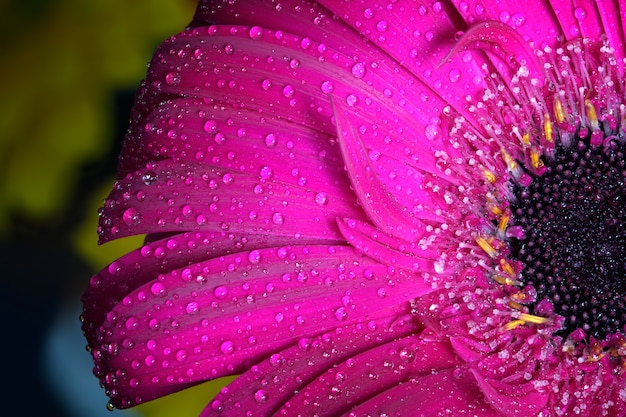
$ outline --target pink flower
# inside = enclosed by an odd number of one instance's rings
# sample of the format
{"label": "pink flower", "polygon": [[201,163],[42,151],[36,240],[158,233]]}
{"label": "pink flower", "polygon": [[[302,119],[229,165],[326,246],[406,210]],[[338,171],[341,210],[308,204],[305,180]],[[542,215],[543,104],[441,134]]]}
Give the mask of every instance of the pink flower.
{"label": "pink flower", "polygon": [[116,261],[92,279],[84,297],[84,330],[95,361],[95,371],[115,407],[126,408],[223,375],[242,374],[207,405],[203,415],[550,416],[626,416],[626,200],[624,46],[624,5],[614,1],[548,2],[491,1],[403,2],[286,0],[282,2],[201,2],[192,26],[161,45],[139,90],[127,139],[120,158],[118,180],[101,213],[100,241],[147,233],[146,245]]}

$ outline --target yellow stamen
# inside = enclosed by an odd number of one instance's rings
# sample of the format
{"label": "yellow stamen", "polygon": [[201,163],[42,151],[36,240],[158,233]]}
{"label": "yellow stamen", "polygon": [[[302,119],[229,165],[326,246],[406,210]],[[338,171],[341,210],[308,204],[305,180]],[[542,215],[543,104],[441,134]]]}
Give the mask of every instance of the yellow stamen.
{"label": "yellow stamen", "polygon": [[491,171],[485,168],[483,168],[483,174],[486,179],[489,183],[495,183],[495,182],[497,178]]}
{"label": "yellow stamen", "polygon": [[504,150],[502,150],[502,152],[503,158],[506,163],[509,170],[512,171],[516,170],[517,168],[517,164],[513,158]]}
{"label": "yellow stamen", "polygon": [[599,125],[597,115],[594,107],[590,100],[586,99],[585,102],[585,106],[587,113],[587,115],[591,124],[591,127],[593,131],[597,131],[599,129]]}
{"label": "yellow stamen", "polygon": [[509,331],[521,326],[525,324],[525,322],[521,320],[514,320],[510,322],[503,326],[503,330],[505,331]]}
{"label": "yellow stamen", "polygon": [[511,321],[502,327],[505,330],[511,330],[526,324],[545,324],[551,321],[547,318],[524,313],[520,313],[517,319]]}
{"label": "yellow stamen", "polygon": [[501,275],[493,275],[492,279],[498,283],[502,285],[515,286],[520,286],[522,283],[520,281]]}
{"label": "yellow stamen", "polygon": [[523,136],[523,142],[525,146],[529,146],[530,144],[530,135],[527,131]]}
{"label": "yellow stamen", "polygon": [[477,245],[478,244],[489,257],[494,258],[497,254],[496,250],[492,247],[490,243],[484,238],[480,236],[476,238]]}
{"label": "yellow stamen", "polygon": [[552,143],[554,141],[553,134],[552,124],[549,116],[546,112],[546,114],[544,114],[544,130],[545,136],[547,141]]}
{"label": "yellow stamen", "polygon": [[505,272],[510,276],[516,276],[515,270],[514,269],[506,259],[501,259],[500,262],[500,264],[504,272]]}
{"label": "yellow stamen", "polygon": [[531,166],[535,169],[540,168],[538,167],[543,166],[543,163],[540,158],[539,152],[536,147],[531,148],[530,158]]}
{"label": "yellow stamen", "polygon": [[557,97],[554,102],[554,111],[556,119],[558,123],[563,123],[566,119],[567,114],[561,102]]}
{"label": "yellow stamen", "polygon": [[538,324],[544,324],[549,322],[549,319],[544,317],[537,316],[525,313],[520,313],[519,318],[521,320],[525,322],[525,323]]}
{"label": "yellow stamen", "polygon": [[522,310],[524,307],[520,304],[514,301],[509,301],[509,306],[514,309],[518,310]]}
{"label": "yellow stamen", "polygon": [[[511,295],[511,297],[515,300],[520,301],[524,301],[528,298],[526,294],[522,292],[519,292]],[[521,286],[521,283],[520,284]]]}
{"label": "yellow stamen", "polygon": [[511,216],[507,213],[504,213],[500,219],[499,223],[498,228],[500,232],[504,232],[506,230],[510,217]]}

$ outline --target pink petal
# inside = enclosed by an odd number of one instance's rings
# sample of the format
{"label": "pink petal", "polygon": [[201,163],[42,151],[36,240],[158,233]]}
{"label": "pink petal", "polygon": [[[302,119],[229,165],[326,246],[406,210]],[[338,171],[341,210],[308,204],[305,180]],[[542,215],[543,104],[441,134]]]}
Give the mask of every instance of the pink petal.
{"label": "pink petal", "polygon": [[[117,393],[111,400],[118,406],[145,400],[177,390],[192,383],[242,371],[270,354],[286,347],[302,336],[312,336],[417,297],[431,290],[420,278],[400,271],[390,272],[387,267],[359,255],[348,247],[307,246],[263,249],[224,256],[162,274],[131,292],[108,313],[95,339],[101,343],[92,345],[100,379]],[[123,377],[132,368],[132,379]]]}
{"label": "pink petal", "polygon": [[352,409],[348,415],[352,417],[379,415],[397,415],[413,417],[449,415],[456,416],[502,417],[502,415],[492,408],[485,400],[477,385],[468,374],[460,369],[447,369],[416,377],[404,383],[396,385]]}
{"label": "pink petal", "polygon": [[[156,162],[117,181],[114,189],[107,199],[103,214],[100,219],[100,238],[104,242],[117,238],[136,234],[184,232],[189,230],[253,234],[267,233],[277,236],[291,236],[294,240],[310,237],[334,240],[340,239],[335,222],[336,217],[347,216],[364,217],[347,189],[326,187],[316,189],[288,184],[277,178],[264,181],[260,177],[272,169],[249,173],[194,163],[180,164],[166,160]],[[304,177],[314,176],[314,173],[301,172]]]}
{"label": "pink petal", "polygon": [[[430,88],[429,94],[436,96],[465,116],[470,116],[467,112],[466,96],[475,94],[484,88],[481,65],[486,61],[479,55],[454,56],[443,68],[437,68],[441,60],[453,46],[455,41],[455,33],[466,29],[466,24],[459,19],[452,5],[447,2],[414,1],[406,4],[389,4],[385,5],[373,0],[361,0],[358,8],[349,2],[341,2],[326,0],[321,2],[339,17],[380,48],[394,60],[411,71],[414,77]],[[428,106],[424,106],[422,111],[429,113]],[[432,114],[436,118],[440,114]],[[432,123],[427,121],[424,126]]]}
{"label": "pink petal", "polygon": [[547,390],[543,392],[538,391],[534,386],[533,382],[529,382],[522,384],[511,385],[482,377],[477,371],[473,370],[471,372],[476,379],[481,390],[484,394],[487,401],[497,410],[508,417],[521,417],[538,415],[541,410],[546,406],[549,396]]}
{"label": "pink petal", "polygon": [[[265,234],[254,234],[240,235],[222,232],[188,232],[152,242],[125,255],[113,262],[93,277],[82,298],[83,306],[83,330],[91,346],[97,342],[95,333],[102,324],[113,307],[138,288],[155,279],[156,276],[200,262],[245,250],[287,246],[293,239]],[[323,241],[300,239],[299,244],[317,244]]]}
{"label": "pink petal", "polygon": [[431,249],[423,249],[416,243],[407,241],[388,235],[368,224],[351,219],[344,219],[337,222],[341,232],[351,246],[352,246],[364,254],[384,264],[422,273],[445,273],[444,264],[441,257],[441,249],[437,244]]}
{"label": "pink petal", "polygon": [[[227,387],[211,402],[207,406],[202,415],[207,416],[232,412],[245,415],[246,410],[254,410],[254,415],[272,415],[298,392],[325,373],[333,370],[335,366],[367,350],[420,332],[420,327],[408,314],[406,304],[369,315],[366,320],[339,327],[335,330],[320,336],[300,339],[296,344],[280,352],[275,353],[243,374]],[[337,384],[343,384],[345,380],[337,380]]]}
{"label": "pink petal", "polygon": [[470,25],[487,21],[499,21],[516,29],[527,42],[533,42],[536,48],[541,48],[546,45],[553,47],[559,42],[558,36],[561,30],[553,9],[550,5],[555,3],[546,1],[526,2],[511,0],[504,1],[498,0],[452,0],[458,11],[466,22]]}

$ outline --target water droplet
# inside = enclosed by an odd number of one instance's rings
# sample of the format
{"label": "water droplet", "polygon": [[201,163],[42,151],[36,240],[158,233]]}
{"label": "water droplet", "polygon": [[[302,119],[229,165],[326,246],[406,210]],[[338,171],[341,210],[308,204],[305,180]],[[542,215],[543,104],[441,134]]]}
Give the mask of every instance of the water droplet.
{"label": "water droplet", "polygon": [[348,315],[347,312],[346,308],[342,307],[336,309],[334,314],[336,319],[342,321],[346,319]]}
{"label": "water droplet", "polygon": [[426,137],[430,140],[434,140],[440,136],[441,132],[441,131],[438,125],[434,124],[429,124],[431,125],[427,125],[424,132]]}
{"label": "water droplet", "polygon": [[181,77],[179,73],[175,72],[168,72],[170,73],[166,74],[165,80],[166,84],[171,85],[177,85],[181,82]]}
{"label": "water droplet", "polygon": [[452,69],[449,73],[449,78],[451,82],[457,82],[459,79],[461,75],[461,72],[457,69]]}
{"label": "water droplet", "polygon": [[197,302],[191,302],[187,304],[186,309],[185,309],[188,314],[193,314],[198,312],[199,308],[199,306]]}
{"label": "water droplet", "polygon": [[356,63],[352,68],[352,73],[356,78],[360,78],[364,77],[365,73],[365,67],[364,63],[359,62],[361,63]]}
{"label": "water droplet", "polygon": [[145,185],[149,186],[154,184],[158,179],[158,177],[156,173],[152,171],[147,171],[142,177],[142,179]]}
{"label": "water droplet", "polygon": [[259,403],[263,403],[269,400],[269,396],[266,390],[257,390],[254,395],[255,401],[257,401]]}
{"label": "water droplet", "polygon": [[318,205],[322,206],[327,204],[328,202],[328,196],[327,194],[323,192],[320,192],[315,195],[315,201]]}
{"label": "water droplet", "polygon": [[124,211],[124,212],[122,217],[125,224],[129,226],[134,226],[138,225],[141,221],[141,216],[139,212],[134,208],[129,208]]}
{"label": "water droplet", "polygon": [[214,296],[218,299],[225,299],[228,293],[228,289],[224,286],[219,286],[214,289]]}
{"label": "water droplet", "polygon": [[283,224],[284,220],[284,218],[282,214],[277,212],[278,213],[274,213],[272,217],[272,220],[274,224],[279,225]]}
{"label": "water droplet", "polygon": [[160,283],[161,282],[157,282],[152,284],[151,289],[151,293],[156,296],[162,297],[166,295],[167,294],[167,290],[164,284]]}
{"label": "water droplet", "polygon": [[257,26],[252,26],[254,27],[250,28],[249,34],[250,38],[254,39],[258,39],[262,37],[263,35],[263,30],[261,27]]}
{"label": "water droplet", "polygon": [[266,180],[270,179],[273,173],[273,172],[272,168],[268,166],[263,166],[260,171],[260,175],[261,179]]}
{"label": "water droplet", "polygon": [[220,349],[222,353],[227,354],[231,354],[233,353],[235,348],[233,342],[228,340],[221,343],[223,344],[220,345]]}
{"label": "water droplet", "polygon": [[379,32],[383,32],[387,31],[388,27],[388,25],[386,21],[384,20],[382,20],[377,23],[376,27]]}
{"label": "water droplet", "polygon": [[264,90],[266,91],[270,89],[272,84],[270,80],[266,79],[262,81],[261,85],[263,89]]}
{"label": "water droplet", "polygon": [[275,147],[277,143],[277,139],[275,135],[271,133],[270,133],[265,136],[265,143],[267,147],[271,148]]}
{"label": "water droplet", "polygon": [[577,20],[584,20],[587,16],[587,12],[584,8],[580,7],[577,7],[574,12],[574,14]]}
{"label": "water droplet", "polygon": [[334,89],[334,88],[333,84],[329,81],[324,81],[321,86],[322,93],[323,92],[327,94],[331,93]]}
{"label": "water droplet", "polygon": [[248,258],[249,262],[253,264],[259,264],[262,258],[261,251],[257,250],[254,250],[249,253]]}
{"label": "water droplet", "polygon": [[294,94],[295,91],[292,85],[286,85],[283,89],[283,95],[287,98],[292,98]]}
{"label": "water droplet", "polygon": [[209,120],[205,122],[203,126],[204,131],[211,134],[215,134],[217,131],[217,125],[215,121],[213,120]]}

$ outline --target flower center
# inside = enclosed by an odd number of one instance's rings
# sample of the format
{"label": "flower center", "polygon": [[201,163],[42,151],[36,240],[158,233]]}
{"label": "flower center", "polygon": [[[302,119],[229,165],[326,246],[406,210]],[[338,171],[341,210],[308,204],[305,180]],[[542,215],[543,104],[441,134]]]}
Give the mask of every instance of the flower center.
{"label": "flower center", "polygon": [[626,298],[624,292],[626,281],[626,165],[625,159],[626,145],[612,140],[603,146],[590,145],[589,138],[578,137],[570,147],[556,146],[554,159],[546,163],[545,170],[541,175],[533,175],[533,182],[527,187],[516,185],[513,190],[517,198],[511,206],[513,221],[524,228],[525,236],[511,242],[511,257],[525,264],[520,279],[535,289],[538,300],[548,300],[553,304],[555,313],[565,318],[563,331],[567,334],[581,327],[589,335],[602,339],[608,334],[621,331],[626,323]]}

